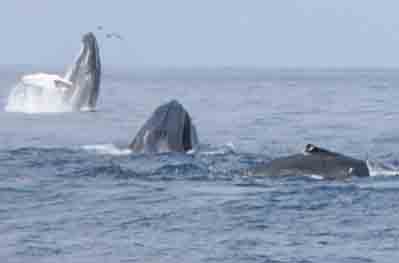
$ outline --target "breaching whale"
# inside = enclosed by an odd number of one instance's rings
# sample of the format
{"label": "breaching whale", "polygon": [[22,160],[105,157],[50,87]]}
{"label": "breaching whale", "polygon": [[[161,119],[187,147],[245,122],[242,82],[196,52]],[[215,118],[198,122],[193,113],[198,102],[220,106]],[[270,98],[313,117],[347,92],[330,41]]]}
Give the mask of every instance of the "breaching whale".
{"label": "breaching whale", "polygon": [[307,144],[303,153],[280,158],[273,160],[267,164],[263,164],[253,169],[249,174],[254,175],[277,176],[300,175],[314,175],[319,176],[325,179],[344,179],[352,176],[365,177],[370,175],[366,162],[321,148],[312,144]]}
{"label": "breaching whale", "polygon": [[152,153],[175,152],[186,152],[195,148],[198,144],[198,138],[196,129],[189,114],[181,104],[177,100],[173,100],[158,107],[144,124],[139,131],[132,142],[129,147],[134,153]]}
{"label": "breaching whale", "polygon": [[11,92],[6,109],[10,111],[67,111],[94,110],[96,105],[99,94],[101,77],[101,64],[98,44],[94,34],[90,32],[82,36],[82,47],[74,62],[69,68],[64,77],[56,75],[43,73],[32,74],[23,76],[21,80]]}
{"label": "breaching whale", "polygon": [[90,32],[84,35],[82,39],[83,46],[75,61],[65,76],[65,79],[73,85],[67,88],[66,97],[70,104],[76,109],[80,109],[83,107],[89,107],[90,109],[94,109],[96,105],[100,89],[101,73],[101,64],[98,44],[94,34]]}

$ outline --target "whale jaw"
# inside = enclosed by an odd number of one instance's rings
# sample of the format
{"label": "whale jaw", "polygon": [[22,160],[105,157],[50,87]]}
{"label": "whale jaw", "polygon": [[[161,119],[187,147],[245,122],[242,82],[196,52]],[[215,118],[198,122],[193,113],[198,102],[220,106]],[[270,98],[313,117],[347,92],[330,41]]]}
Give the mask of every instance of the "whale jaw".
{"label": "whale jaw", "polygon": [[198,141],[196,130],[188,113],[180,103],[175,100],[160,106],[154,111],[152,115],[142,127],[137,134],[129,147],[133,152],[140,153],[152,153],[175,152],[186,152],[192,150],[197,145]]}

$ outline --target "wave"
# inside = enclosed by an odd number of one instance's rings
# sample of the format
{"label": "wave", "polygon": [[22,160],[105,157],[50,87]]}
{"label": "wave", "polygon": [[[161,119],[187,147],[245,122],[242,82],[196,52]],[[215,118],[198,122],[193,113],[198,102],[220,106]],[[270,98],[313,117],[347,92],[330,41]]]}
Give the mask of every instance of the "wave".
{"label": "wave", "polygon": [[[0,151],[0,160],[6,171],[18,173],[25,170],[29,173],[36,171],[42,172],[46,171],[58,175],[73,176],[86,175],[90,176],[103,175],[120,178],[127,178],[131,177],[157,179],[165,178],[169,180],[178,179],[189,179],[211,178],[217,180],[235,180],[239,178],[246,180],[254,177],[245,175],[252,169],[262,163],[267,163],[271,159],[261,154],[241,153],[236,153],[233,145],[229,143],[216,147],[204,147],[197,152],[190,154],[168,153],[153,155],[132,154],[130,149],[109,143],[110,144],[101,144],[65,147],[25,147]],[[371,177],[399,176],[399,168],[394,160],[390,159],[382,162],[369,160],[367,162]],[[324,178],[310,173],[306,178],[313,180],[321,180]],[[302,180],[303,176],[293,176],[291,180]],[[257,176],[261,181],[270,179]]]}
{"label": "wave", "polygon": [[[132,150],[126,147],[120,147],[114,144],[110,143],[111,144],[107,144],[85,145],[81,147],[81,148],[89,152],[96,153],[102,155],[114,155],[116,156],[133,154]],[[202,145],[197,149],[189,150],[188,155],[212,156],[224,155],[229,154],[236,154],[235,147],[233,143],[227,143],[216,147],[212,147],[208,145]]]}
{"label": "wave", "polygon": [[119,156],[128,155],[132,154],[132,151],[128,148],[120,148],[113,144],[99,144],[97,145],[88,145],[82,146],[82,149],[86,150],[86,151],[103,155],[112,155]]}
{"label": "wave", "polygon": [[228,154],[234,154],[236,153],[236,149],[235,145],[231,142],[229,142],[227,143],[219,146],[213,147],[208,145],[206,146],[204,145],[199,148],[200,149],[193,153],[196,153],[205,156],[225,155]]}
{"label": "wave", "polygon": [[387,163],[383,163],[375,161],[367,160],[367,164],[370,174],[371,177],[382,176],[398,176],[399,174],[399,167],[396,167]]}

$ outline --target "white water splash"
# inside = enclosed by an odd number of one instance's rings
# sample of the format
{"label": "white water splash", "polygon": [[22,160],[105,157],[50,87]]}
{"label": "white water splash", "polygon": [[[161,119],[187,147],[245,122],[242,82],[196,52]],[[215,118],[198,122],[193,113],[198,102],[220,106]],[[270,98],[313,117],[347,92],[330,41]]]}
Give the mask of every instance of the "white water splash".
{"label": "white water splash", "polygon": [[210,148],[212,149],[199,151],[199,154],[207,156],[220,155],[222,155],[236,152],[235,147],[235,145],[231,142],[229,142],[225,144],[217,147],[215,148]]}
{"label": "white water splash", "polygon": [[132,154],[132,151],[128,148],[119,148],[113,144],[101,144],[97,145],[88,145],[82,146],[83,149],[87,151],[97,153],[95,154],[108,155],[115,155],[117,156],[128,155]]}
{"label": "white water splash", "polygon": [[66,91],[73,85],[70,82],[56,75],[41,73],[28,75],[22,77],[20,82],[11,90],[5,110],[9,112],[39,113],[48,112],[52,113],[57,112],[68,112],[73,110],[72,108],[66,100]]}
{"label": "white water splash", "polygon": [[369,170],[370,176],[399,176],[399,168],[397,167],[389,166],[385,164],[380,163],[373,161],[367,160],[367,165]]}
{"label": "white water splash", "polygon": [[309,177],[316,180],[324,180],[324,177],[320,175],[314,174],[310,174]]}

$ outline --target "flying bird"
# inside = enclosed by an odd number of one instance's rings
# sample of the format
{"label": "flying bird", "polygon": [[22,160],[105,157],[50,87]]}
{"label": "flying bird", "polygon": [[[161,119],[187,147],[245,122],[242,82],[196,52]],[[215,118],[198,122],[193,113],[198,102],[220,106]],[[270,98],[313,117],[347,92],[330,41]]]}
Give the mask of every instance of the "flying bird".
{"label": "flying bird", "polygon": [[123,36],[121,34],[114,32],[110,33],[107,33],[106,36],[108,39],[115,38],[119,39],[120,40],[124,40]]}

